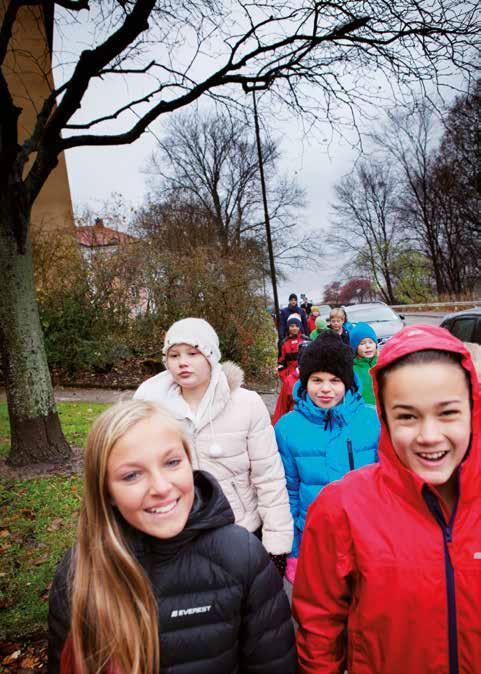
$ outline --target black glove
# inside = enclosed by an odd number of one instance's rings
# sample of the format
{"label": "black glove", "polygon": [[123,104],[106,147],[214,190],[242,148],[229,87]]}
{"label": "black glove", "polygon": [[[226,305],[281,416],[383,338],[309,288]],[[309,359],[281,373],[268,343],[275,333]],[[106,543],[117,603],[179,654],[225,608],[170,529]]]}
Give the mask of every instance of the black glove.
{"label": "black glove", "polygon": [[269,552],[269,557],[276,567],[282,579],[285,574],[287,562],[287,554],[274,555]]}

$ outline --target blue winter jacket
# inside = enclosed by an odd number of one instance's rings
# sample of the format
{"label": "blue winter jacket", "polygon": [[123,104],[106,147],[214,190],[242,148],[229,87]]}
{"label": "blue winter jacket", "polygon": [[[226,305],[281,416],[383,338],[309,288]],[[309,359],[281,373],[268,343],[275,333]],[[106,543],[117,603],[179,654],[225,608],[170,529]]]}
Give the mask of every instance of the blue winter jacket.
{"label": "blue winter jacket", "polygon": [[380,425],[375,408],[365,404],[359,390],[355,392],[349,390],[340,404],[329,410],[317,407],[298,381],[293,388],[294,410],[281,417],[275,427],[276,438],[285,469],[291,511],[294,522],[294,541],[292,555],[297,557],[308,508],[324,486],[335,480],[340,480],[351,468],[358,468],[377,461],[377,450],[380,431]]}

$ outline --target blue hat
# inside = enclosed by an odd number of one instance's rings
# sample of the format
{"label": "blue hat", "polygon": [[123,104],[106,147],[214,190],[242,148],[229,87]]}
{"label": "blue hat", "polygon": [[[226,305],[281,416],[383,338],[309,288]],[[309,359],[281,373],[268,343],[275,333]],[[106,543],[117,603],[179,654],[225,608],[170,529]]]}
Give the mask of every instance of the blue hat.
{"label": "blue hat", "polygon": [[297,325],[299,329],[302,329],[302,325],[300,317],[298,314],[295,313],[290,315],[290,316],[287,320],[287,327],[288,325],[293,324]]}
{"label": "blue hat", "polygon": [[363,339],[368,338],[372,339],[377,346],[378,340],[376,334],[372,327],[367,323],[361,322],[357,323],[350,333],[350,344],[355,354],[357,354],[357,350],[360,343]]}

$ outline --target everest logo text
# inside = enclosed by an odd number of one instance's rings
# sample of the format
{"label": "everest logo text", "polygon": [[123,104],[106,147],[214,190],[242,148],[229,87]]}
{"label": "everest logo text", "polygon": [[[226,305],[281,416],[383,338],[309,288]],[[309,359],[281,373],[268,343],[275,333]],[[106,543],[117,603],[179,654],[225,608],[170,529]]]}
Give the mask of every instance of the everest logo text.
{"label": "everest logo text", "polygon": [[186,616],[194,615],[195,614],[206,613],[210,611],[211,605],[206,606],[195,607],[184,609],[174,609],[171,613],[171,618]]}

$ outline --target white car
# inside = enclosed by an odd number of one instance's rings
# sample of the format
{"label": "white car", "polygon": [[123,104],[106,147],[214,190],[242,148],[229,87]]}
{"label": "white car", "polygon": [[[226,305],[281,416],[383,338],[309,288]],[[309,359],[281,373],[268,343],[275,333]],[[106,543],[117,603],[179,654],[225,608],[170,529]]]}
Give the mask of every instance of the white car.
{"label": "white car", "polygon": [[364,303],[353,305],[344,306],[349,321],[354,325],[360,322],[368,323],[374,330],[377,336],[379,345],[383,344],[391,337],[404,327],[404,316],[393,311],[389,306],[382,302],[375,302],[371,303]]}

